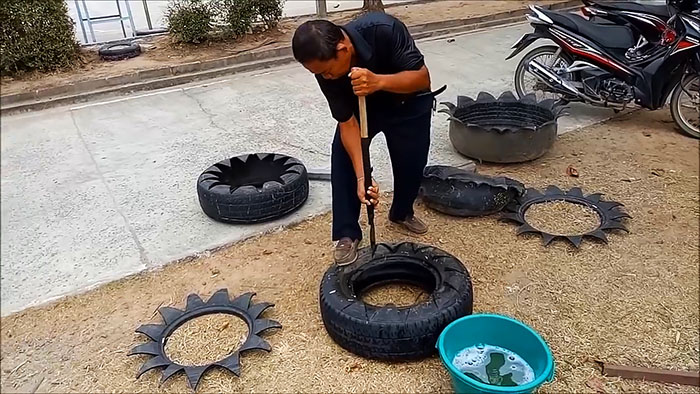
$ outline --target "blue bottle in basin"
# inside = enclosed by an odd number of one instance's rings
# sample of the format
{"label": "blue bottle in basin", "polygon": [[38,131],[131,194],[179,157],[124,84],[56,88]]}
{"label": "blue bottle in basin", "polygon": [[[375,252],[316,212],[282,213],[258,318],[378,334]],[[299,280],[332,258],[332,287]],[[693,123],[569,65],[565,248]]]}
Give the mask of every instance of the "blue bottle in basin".
{"label": "blue bottle in basin", "polygon": [[[445,328],[438,339],[437,346],[442,363],[450,374],[455,392],[460,393],[488,393],[493,394],[506,393],[510,394],[531,393],[543,384],[553,381],[555,371],[554,362],[550,349],[543,339],[533,329],[519,321],[505,316],[492,314],[476,314],[461,318],[453,322]],[[487,384],[472,378],[464,374],[453,365],[453,360],[456,354],[466,348],[485,344],[501,347],[513,351],[525,360],[532,368],[534,372],[534,380],[527,384],[516,386],[500,386]]]}

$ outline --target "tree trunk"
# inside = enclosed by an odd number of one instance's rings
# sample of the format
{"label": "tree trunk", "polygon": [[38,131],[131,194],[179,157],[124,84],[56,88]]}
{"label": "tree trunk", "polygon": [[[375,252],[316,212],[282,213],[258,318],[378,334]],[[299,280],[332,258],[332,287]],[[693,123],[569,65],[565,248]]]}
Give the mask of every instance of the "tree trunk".
{"label": "tree trunk", "polygon": [[362,11],[365,12],[370,12],[375,11],[384,12],[384,6],[382,2],[382,0],[363,0],[363,4]]}

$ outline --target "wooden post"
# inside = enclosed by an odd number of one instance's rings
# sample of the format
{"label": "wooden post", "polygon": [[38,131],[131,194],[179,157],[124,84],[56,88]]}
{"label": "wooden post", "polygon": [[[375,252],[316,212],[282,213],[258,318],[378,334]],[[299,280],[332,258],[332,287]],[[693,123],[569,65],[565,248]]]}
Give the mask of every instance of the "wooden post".
{"label": "wooden post", "polygon": [[317,16],[323,18],[327,17],[327,9],[326,0],[316,0],[316,6]]}

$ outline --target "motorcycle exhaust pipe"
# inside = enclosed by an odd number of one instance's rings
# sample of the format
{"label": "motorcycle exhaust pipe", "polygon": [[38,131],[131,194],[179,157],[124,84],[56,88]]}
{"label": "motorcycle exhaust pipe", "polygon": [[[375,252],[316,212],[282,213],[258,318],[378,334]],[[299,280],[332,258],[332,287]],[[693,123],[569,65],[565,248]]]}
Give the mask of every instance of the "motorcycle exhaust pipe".
{"label": "motorcycle exhaust pipe", "polygon": [[527,66],[528,71],[551,88],[560,93],[564,93],[587,101],[590,100],[584,96],[569,82],[563,79],[555,73],[549,68],[540,63],[536,60],[532,59]]}

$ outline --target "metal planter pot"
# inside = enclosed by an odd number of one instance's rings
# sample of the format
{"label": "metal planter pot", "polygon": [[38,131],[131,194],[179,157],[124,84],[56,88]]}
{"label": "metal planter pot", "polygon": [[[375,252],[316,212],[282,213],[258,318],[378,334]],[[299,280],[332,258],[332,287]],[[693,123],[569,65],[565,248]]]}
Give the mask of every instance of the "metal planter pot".
{"label": "metal planter pot", "polygon": [[458,96],[457,105],[448,102],[443,103],[447,108],[440,111],[450,115],[449,137],[458,152],[465,156],[482,161],[497,163],[516,163],[530,161],[541,157],[552,147],[557,135],[557,120],[565,107],[559,104],[557,100],[548,99],[538,102],[534,95],[528,95],[519,100],[510,92],[505,92],[497,99],[489,93],[480,92],[476,100],[465,96]]}

